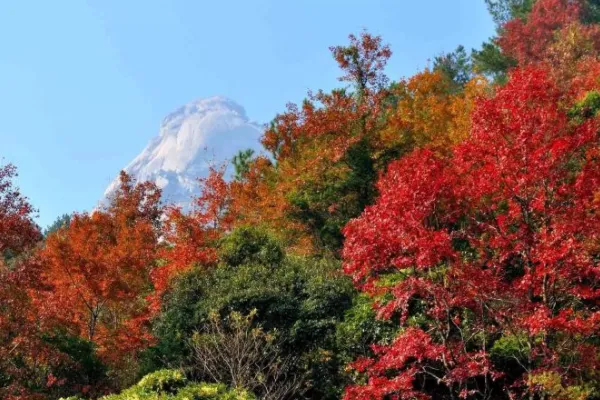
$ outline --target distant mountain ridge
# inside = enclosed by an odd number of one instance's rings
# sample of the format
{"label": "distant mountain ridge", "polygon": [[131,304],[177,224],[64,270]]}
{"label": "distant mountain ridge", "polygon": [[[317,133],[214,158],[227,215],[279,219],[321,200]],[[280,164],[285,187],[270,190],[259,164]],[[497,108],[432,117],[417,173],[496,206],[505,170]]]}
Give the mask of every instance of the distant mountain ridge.
{"label": "distant mountain ridge", "polygon": [[[194,101],[186,104],[165,117],[160,127],[158,136],[153,138],[143,151],[123,169],[137,181],[150,181],[156,183],[163,191],[162,199],[165,203],[176,204],[188,209],[191,197],[198,194],[198,178],[206,176],[211,165],[217,165],[231,160],[238,151],[250,148],[258,153],[263,149],[259,142],[263,127],[249,119],[244,108],[232,100],[222,96],[215,96]],[[107,187],[102,202],[106,201],[117,189],[119,183],[118,177]]]}

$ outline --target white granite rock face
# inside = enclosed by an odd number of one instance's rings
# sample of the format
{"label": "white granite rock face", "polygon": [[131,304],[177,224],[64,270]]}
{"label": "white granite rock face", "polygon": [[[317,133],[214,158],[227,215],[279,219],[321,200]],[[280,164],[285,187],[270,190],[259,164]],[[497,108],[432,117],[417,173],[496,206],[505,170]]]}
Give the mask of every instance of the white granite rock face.
{"label": "white granite rock face", "polygon": [[[224,97],[217,96],[199,100],[186,104],[166,117],[160,127],[159,135],[151,140],[147,146],[124,170],[138,181],[153,181],[164,191],[162,198],[165,203],[179,205],[187,210],[191,198],[198,193],[198,178],[206,176],[211,165],[219,165],[230,160],[238,151],[250,148],[259,153],[262,148],[259,141],[262,131],[261,126],[249,120],[243,107],[231,100]],[[111,196],[118,186],[118,176],[105,191],[103,202]]]}

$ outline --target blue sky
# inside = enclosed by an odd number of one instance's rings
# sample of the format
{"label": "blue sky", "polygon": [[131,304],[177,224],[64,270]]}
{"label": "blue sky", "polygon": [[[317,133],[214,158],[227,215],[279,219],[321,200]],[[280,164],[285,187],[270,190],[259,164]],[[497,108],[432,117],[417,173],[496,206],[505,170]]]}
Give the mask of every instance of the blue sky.
{"label": "blue sky", "polygon": [[0,158],[17,165],[20,174],[17,183],[40,212],[39,224],[46,226],[60,214],[93,209],[110,180],[157,134],[160,122],[165,115],[190,100],[219,94],[230,97],[245,107],[250,118],[259,122],[267,122],[289,102],[301,101],[309,89],[330,89],[338,85],[339,72],[327,48],[332,45],[345,44],[348,33],[358,33],[364,28],[383,37],[394,52],[386,73],[394,80],[411,75],[424,68],[435,55],[453,50],[460,43],[472,49],[493,34],[494,27],[482,0],[362,0],[213,0],[145,1],[131,0],[14,0],[0,2]]}

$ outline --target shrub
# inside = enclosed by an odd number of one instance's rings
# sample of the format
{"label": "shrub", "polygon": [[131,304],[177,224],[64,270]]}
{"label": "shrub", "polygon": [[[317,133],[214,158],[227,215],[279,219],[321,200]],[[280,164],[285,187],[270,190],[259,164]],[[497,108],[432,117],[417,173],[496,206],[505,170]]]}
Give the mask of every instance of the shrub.
{"label": "shrub", "polygon": [[279,264],[284,259],[284,252],[279,244],[269,233],[262,229],[255,227],[246,226],[237,228],[223,239],[220,248],[220,255],[223,262],[234,267],[239,265],[253,263],[271,266]]}
{"label": "shrub", "polygon": [[[157,371],[142,378],[139,383],[125,390],[119,394],[114,394],[103,397],[101,400],[253,400],[256,398],[252,394],[244,390],[238,389],[237,390],[229,389],[223,384],[189,383],[182,371],[165,369]],[[69,398],[64,400],[78,400],[78,398]]]}
{"label": "shrub", "polygon": [[137,386],[145,391],[161,393],[175,393],[179,389],[186,385],[186,379],[184,375],[181,371],[163,369],[147,375],[141,379]]}

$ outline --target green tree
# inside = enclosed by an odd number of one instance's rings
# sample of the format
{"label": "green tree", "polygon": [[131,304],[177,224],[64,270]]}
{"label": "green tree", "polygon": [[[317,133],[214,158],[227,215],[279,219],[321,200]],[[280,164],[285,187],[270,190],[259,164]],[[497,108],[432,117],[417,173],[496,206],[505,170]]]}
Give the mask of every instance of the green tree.
{"label": "green tree", "polygon": [[279,265],[285,256],[282,248],[275,238],[264,229],[256,227],[241,226],[222,239],[220,246],[220,258],[226,264],[234,267],[245,264]]}
{"label": "green tree", "polygon": [[359,216],[367,205],[371,204],[377,193],[374,184],[378,175],[372,155],[373,151],[366,137],[348,148],[339,163],[346,172],[341,178],[332,177],[324,180],[308,180],[288,195],[288,199],[292,206],[289,215],[292,219],[302,222],[311,232],[319,248],[334,253],[340,249],[343,243],[342,227],[351,219]]}
{"label": "green tree", "polygon": [[361,357],[372,356],[373,354],[371,347],[374,344],[378,344],[389,343],[395,336],[398,330],[398,326],[390,321],[376,318],[375,306],[373,298],[363,294],[355,296],[352,307],[345,312],[344,319],[336,328],[336,333],[337,347],[340,351],[340,355],[348,363]]}
{"label": "green tree", "polygon": [[232,160],[234,167],[234,178],[239,181],[243,179],[245,175],[249,170],[251,162],[255,153],[253,149],[249,148],[245,150],[241,150],[234,156]]}
{"label": "green tree", "polygon": [[[481,50],[472,50],[472,57],[473,69],[476,73],[480,73],[492,78],[497,82],[501,83],[506,81],[506,74],[510,68],[516,66],[517,61],[503,53],[496,41],[496,38],[492,38],[483,43]],[[485,0],[489,11],[497,27],[497,34],[501,35],[504,24],[512,19],[519,18],[525,19],[532,8],[535,0]]]}
{"label": "green tree", "polygon": [[222,262],[216,269],[209,271],[194,269],[175,279],[172,290],[165,295],[162,311],[154,322],[154,333],[158,339],[158,344],[146,354],[146,370],[172,365],[190,364],[190,349],[185,346],[196,332],[206,332],[211,325],[210,316],[214,313],[224,320],[233,312],[247,315],[252,312],[257,313],[254,322],[266,332],[278,332],[283,356],[292,356],[299,360],[296,367],[309,375],[311,395],[321,398],[336,398],[340,393],[342,382],[339,372],[342,368],[341,359],[337,356],[336,341],[336,327],[343,319],[345,310],[351,307],[354,290],[349,280],[341,274],[339,261],[284,255],[281,248],[271,235],[257,228],[245,228],[235,229],[222,243],[221,258],[231,263]]}
{"label": "green tree", "polygon": [[435,57],[433,67],[434,71],[440,71],[452,82],[453,82],[456,89],[462,89],[467,82],[473,77],[471,60],[464,47],[465,46],[460,45],[453,52]]}
{"label": "green tree", "polygon": [[488,10],[492,16],[498,28],[500,28],[508,21],[515,18],[525,18],[532,8],[535,0],[485,0]]}
{"label": "green tree", "polygon": [[57,231],[61,228],[70,226],[69,225],[71,220],[71,215],[67,214],[63,214],[62,216],[57,217],[55,221],[46,228],[44,232],[44,236],[46,237],[51,234]]}
{"label": "green tree", "polygon": [[97,356],[94,344],[86,340],[69,334],[65,332],[56,330],[56,331],[43,334],[43,341],[60,354],[58,359],[62,361],[52,367],[51,374],[57,382],[64,381],[76,383],[71,387],[62,388],[60,384],[54,388],[60,392],[72,394],[76,392],[73,387],[78,388],[87,387],[91,388],[97,393],[109,386],[107,372],[107,368]]}
{"label": "green tree", "polygon": [[472,55],[473,68],[474,72],[483,74],[491,78],[498,83],[506,82],[507,77],[507,71],[517,65],[517,61],[503,54],[499,46],[495,42],[493,38],[491,40],[482,44],[481,50],[473,50]]}

